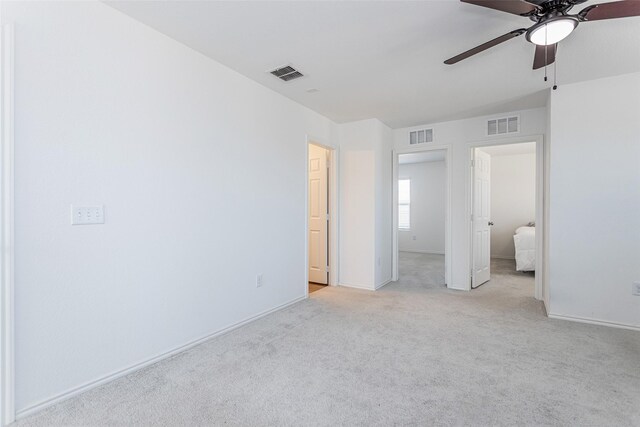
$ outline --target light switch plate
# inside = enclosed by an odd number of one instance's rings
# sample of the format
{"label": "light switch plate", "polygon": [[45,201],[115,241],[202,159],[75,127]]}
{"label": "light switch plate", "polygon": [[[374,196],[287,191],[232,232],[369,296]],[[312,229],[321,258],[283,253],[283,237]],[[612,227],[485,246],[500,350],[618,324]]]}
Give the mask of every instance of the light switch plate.
{"label": "light switch plate", "polygon": [[632,294],[636,296],[640,296],[640,281],[635,281],[637,282],[633,282],[632,293]]}
{"label": "light switch plate", "polygon": [[96,206],[82,206],[72,205],[72,225],[104,224],[104,208],[102,205]]}

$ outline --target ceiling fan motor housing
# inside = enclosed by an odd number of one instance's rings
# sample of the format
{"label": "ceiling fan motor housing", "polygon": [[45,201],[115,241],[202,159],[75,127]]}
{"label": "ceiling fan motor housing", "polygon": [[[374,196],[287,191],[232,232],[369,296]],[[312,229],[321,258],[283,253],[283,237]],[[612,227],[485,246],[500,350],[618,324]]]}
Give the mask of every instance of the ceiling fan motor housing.
{"label": "ceiling fan motor housing", "polygon": [[528,29],[525,36],[526,40],[537,45],[551,45],[556,43],[567,37],[577,26],[580,21],[576,17],[559,12],[553,12],[541,18],[539,22]]}

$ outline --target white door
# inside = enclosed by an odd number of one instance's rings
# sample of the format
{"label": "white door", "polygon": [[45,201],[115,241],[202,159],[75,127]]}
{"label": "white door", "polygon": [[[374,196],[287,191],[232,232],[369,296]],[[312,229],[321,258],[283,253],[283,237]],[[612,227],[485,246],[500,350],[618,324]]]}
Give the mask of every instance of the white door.
{"label": "white door", "polygon": [[472,273],[472,289],[490,280],[490,224],[490,182],[491,160],[490,155],[481,151],[476,148],[474,157],[473,178],[473,189],[472,236],[473,251],[472,258],[473,262]]}
{"label": "white door", "polygon": [[309,144],[309,204],[308,208],[309,214],[309,233],[308,237],[309,245],[309,281],[322,284],[328,284],[328,175],[327,160],[328,150],[321,147]]}

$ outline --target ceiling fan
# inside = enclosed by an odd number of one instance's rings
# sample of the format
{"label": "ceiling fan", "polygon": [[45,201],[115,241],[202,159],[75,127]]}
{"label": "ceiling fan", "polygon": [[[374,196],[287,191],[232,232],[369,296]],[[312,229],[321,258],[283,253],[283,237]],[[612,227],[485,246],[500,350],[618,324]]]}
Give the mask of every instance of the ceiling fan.
{"label": "ceiling fan", "polygon": [[573,32],[580,23],[608,19],[636,16],[640,16],[640,0],[626,0],[592,5],[587,7],[576,14],[569,14],[570,10],[577,4],[583,3],[588,0],[461,0],[462,2],[472,4],[526,17],[535,22],[531,27],[517,29],[480,45],[444,61],[445,64],[451,65],[499,44],[524,34],[527,41],[536,45],[533,64],[533,69],[538,69],[554,62],[557,50],[557,44]]}

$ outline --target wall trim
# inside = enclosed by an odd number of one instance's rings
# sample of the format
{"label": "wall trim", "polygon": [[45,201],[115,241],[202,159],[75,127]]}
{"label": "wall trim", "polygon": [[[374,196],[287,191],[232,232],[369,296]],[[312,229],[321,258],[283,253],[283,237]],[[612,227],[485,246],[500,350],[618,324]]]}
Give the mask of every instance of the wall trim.
{"label": "wall trim", "polygon": [[399,252],[417,253],[424,254],[444,255],[445,255],[445,252],[441,251],[418,250],[405,250],[399,249]]}
{"label": "wall trim", "polygon": [[284,309],[306,299],[307,295],[293,299],[288,302],[246,318],[236,323],[213,332],[145,360],[134,364],[73,388],[20,410],[16,414],[16,419],[20,419],[40,411],[48,407],[66,400],[102,385],[134,372],[162,361],[166,359],[203,343],[214,338],[225,334],[268,315]]}
{"label": "wall trim", "polygon": [[344,283],[346,282],[341,282],[340,281],[339,286],[344,287],[362,290],[373,291],[376,289],[365,285],[354,284]]}
{"label": "wall trim", "polygon": [[640,332],[640,326],[633,325],[615,322],[607,321],[599,319],[580,317],[574,316],[549,313],[547,317],[554,319],[563,320],[581,323],[603,326],[616,328],[637,331],[635,332]]}
{"label": "wall trim", "polygon": [[381,284],[375,286],[375,290],[378,290],[390,283],[393,281],[390,279],[386,281],[381,283]]}
{"label": "wall trim", "polygon": [[15,319],[14,304],[14,148],[14,24],[6,24],[0,30],[1,90],[2,94],[1,115],[2,128],[0,137],[1,143],[0,151],[1,179],[0,188],[1,192],[0,209],[0,262],[1,268],[0,281],[1,285],[0,294],[0,334],[1,338],[0,349],[0,422],[2,426],[12,423],[15,419],[15,382],[14,359],[15,336],[14,327]]}

